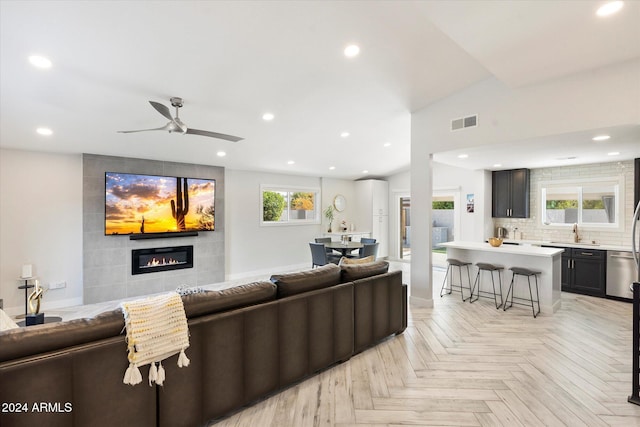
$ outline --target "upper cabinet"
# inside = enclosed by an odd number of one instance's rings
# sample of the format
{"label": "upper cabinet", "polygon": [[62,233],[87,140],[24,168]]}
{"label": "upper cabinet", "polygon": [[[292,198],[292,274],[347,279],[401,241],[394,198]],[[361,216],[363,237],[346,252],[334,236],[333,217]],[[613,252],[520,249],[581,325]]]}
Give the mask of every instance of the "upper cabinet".
{"label": "upper cabinet", "polygon": [[530,169],[513,169],[515,170],[494,171],[492,175],[492,216],[495,218],[529,218],[530,173]]}

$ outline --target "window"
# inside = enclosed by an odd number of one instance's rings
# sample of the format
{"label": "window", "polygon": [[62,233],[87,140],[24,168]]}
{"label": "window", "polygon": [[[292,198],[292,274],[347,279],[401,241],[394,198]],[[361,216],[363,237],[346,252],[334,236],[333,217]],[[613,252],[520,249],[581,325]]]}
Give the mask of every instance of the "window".
{"label": "window", "polygon": [[320,189],[310,188],[300,188],[261,186],[261,225],[312,224],[319,224],[321,220],[319,209],[320,193]]}
{"label": "window", "polygon": [[623,186],[621,182],[621,177],[595,181],[551,182],[541,183],[541,192],[542,222],[546,225],[557,226],[577,223],[578,225],[606,228],[622,228],[622,219],[619,214],[623,198],[620,193]]}

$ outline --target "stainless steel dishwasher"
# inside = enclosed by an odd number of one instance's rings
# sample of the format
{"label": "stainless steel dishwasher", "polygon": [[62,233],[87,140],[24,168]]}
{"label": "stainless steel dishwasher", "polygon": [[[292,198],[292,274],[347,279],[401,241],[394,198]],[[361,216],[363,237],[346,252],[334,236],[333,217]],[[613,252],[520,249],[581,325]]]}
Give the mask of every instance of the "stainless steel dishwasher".
{"label": "stainless steel dishwasher", "polygon": [[631,300],[633,296],[629,286],[637,279],[634,260],[631,252],[615,251],[607,251],[607,263],[606,286],[606,295],[624,298]]}

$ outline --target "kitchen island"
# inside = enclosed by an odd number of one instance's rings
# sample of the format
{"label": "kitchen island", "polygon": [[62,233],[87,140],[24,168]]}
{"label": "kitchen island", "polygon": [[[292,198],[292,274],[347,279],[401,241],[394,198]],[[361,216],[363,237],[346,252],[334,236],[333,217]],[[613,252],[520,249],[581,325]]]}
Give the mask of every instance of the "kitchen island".
{"label": "kitchen island", "polygon": [[[509,267],[522,267],[542,272],[538,278],[540,308],[542,313],[551,314],[557,311],[561,306],[561,256],[564,249],[532,246],[504,245],[493,247],[487,243],[463,241],[454,241],[441,244],[447,251],[447,258],[454,258],[462,261],[471,262],[474,266],[470,269],[472,274],[471,278],[472,282],[477,272],[476,263],[481,262],[503,266],[504,270],[501,275],[502,281],[502,294],[504,299],[512,277]],[[525,280],[521,276],[514,287],[514,297],[529,298],[529,290]],[[488,291],[491,284],[491,279],[487,276],[482,278],[482,291]],[[532,286],[535,281],[532,276]]]}

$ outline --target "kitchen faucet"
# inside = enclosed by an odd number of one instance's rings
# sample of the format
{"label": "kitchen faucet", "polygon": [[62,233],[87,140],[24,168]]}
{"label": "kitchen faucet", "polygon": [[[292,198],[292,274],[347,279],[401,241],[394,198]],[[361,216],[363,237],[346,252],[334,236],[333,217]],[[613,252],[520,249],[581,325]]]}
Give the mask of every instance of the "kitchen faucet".
{"label": "kitchen faucet", "polygon": [[580,239],[578,232],[578,224],[576,223],[574,223],[572,232],[574,235],[574,242],[577,243],[581,240]]}

